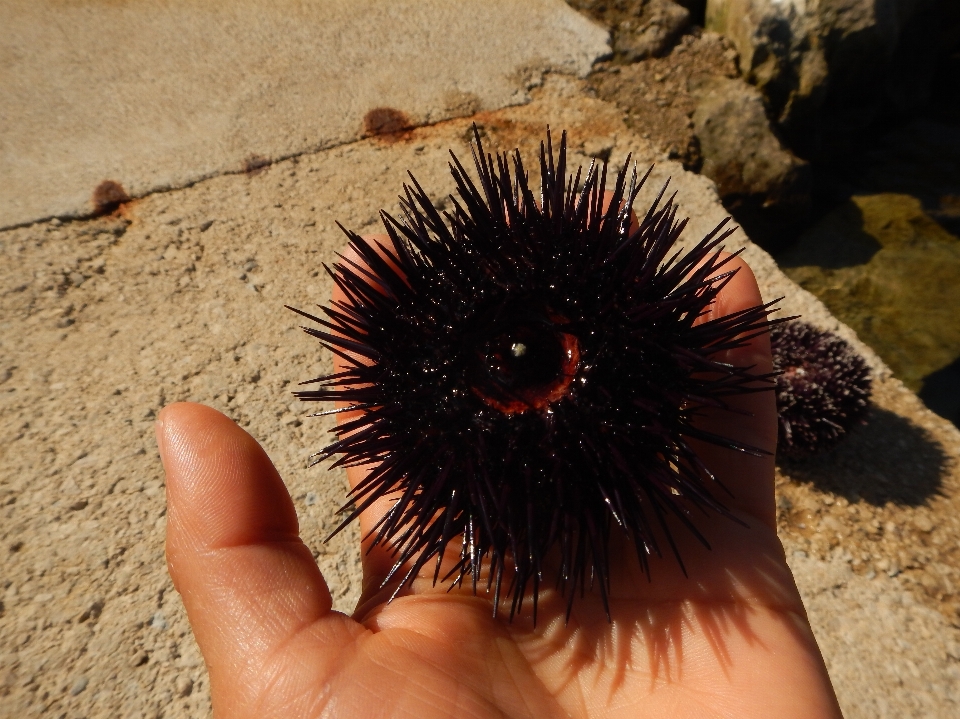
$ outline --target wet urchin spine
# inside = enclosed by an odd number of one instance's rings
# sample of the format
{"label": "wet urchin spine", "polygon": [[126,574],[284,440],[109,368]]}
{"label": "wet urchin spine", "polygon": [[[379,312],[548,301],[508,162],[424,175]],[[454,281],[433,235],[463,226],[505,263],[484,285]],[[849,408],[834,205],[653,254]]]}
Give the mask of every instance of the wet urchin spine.
{"label": "wet urchin spine", "polygon": [[[394,580],[398,592],[432,562],[435,582],[485,582],[496,614],[503,600],[514,617],[530,589],[534,622],[541,581],[553,581],[566,596],[568,617],[575,595],[596,585],[609,618],[610,531],[622,531],[635,547],[643,571],[649,576],[649,555],[661,555],[664,541],[683,566],[669,526],[676,520],[708,546],[693,522],[695,513],[712,512],[734,518],[717,496],[722,485],[691,447],[690,440],[701,440],[755,456],[764,451],[698,428],[696,420],[705,408],[724,409],[732,396],[773,389],[772,377],[715,360],[715,354],[742,346],[769,328],[770,304],[715,319],[703,317],[734,272],[719,247],[732,231],[722,223],[687,253],[674,247],[685,225],[665,190],[632,229],[630,210],[644,181],[625,162],[605,202],[606,165],[567,176],[565,133],[555,154],[548,134],[539,156],[540,196],[535,196],[519,153],[488,155],[476,134],[473,156],[478,180],[474,181],[454,154],[450,166],[457,192],[449,212],[439,212],[413,176],[400,199],[401,219],[381,213],[390,242],[373,244],[344,229],[361,264],[343,259],[327,270],[347,299],[323,308],[322,317],[295,310],[318,326],[303,328],[344,361],[345,370],[305,382],[319,387],[296,393],[301,400],[342,403],[336,411],[363,410],[334,429],[337,439],[316,455],[316,461],[337,457],[334,466],[368,466],[372,470],[350,494],[341,529],[382,496],[395,501],[372,531],[372,546],[388,547],[396,561],[383,586]],[[441,578],[441,562],[449,546],[459,558]],[[545,576],[544,558],[554,552],[557,576]]]}
{"label": "wet urchin spine", "polygon": [[795,320],[771,327],[771,340],[774,368],[779,374],[776,379],[778,418],[778,453],[786,457],[799,458],[819,452],[836,444],[867,412],[871,390],[870,370],[862,357],[844,340],[834,333],[819,329],[807,323]]}

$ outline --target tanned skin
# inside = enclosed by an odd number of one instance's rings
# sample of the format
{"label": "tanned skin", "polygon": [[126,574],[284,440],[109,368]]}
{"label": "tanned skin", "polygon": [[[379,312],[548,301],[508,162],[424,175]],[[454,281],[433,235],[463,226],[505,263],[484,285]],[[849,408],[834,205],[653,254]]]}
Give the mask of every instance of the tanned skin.
{"label": "tanned skin", "polygon": [[[220,719],[411,718],[560,717],[690,719],[707,717],[805,719],[842,716],[775,527],[774,456],[778,426],[773,392],[739,396],[733,402],[749,414],[706,416],[701,425],[772,453],[759,459],[704,444],[699,454],[731,492],[722,498],[747,527],[724,518],[703,517],[696,522],[713,547],[709,551],[679,526],[674,532],[689,575],[685,576],[671,554],[651,561],[651,582],[641,572],[634,548],[612,535],[610,623],[596,591],[576,600],[568,622],[565,599],[549,589],[541,593],[536,627],[526,609],[510,623],[507,610],[494,619],[488,593],[432,585],[433,566],[392,602],[385,603],[394,587],[379,588],[393,560],[381,547],[363,554],[364,592],[352,616],[332,610],[330,589],[300,535],[296,511],[282,479],[258,442],[224,415],[203,405],[182,403],[164,408],[157,423],[157,438],[167,478],[167,563],[209,670],[214,715]],[[735,259],[740,270],[719,296],[712,315],[720,316],[761,303],[757,282],[744,261]],[[764,335],[721,359],[768,373],[771,367],[769,340]],[[361,517],[361,534],[366,534],[391,503],[386,498]],[[363,478],[363,468],[347,471],[351,487]]]}

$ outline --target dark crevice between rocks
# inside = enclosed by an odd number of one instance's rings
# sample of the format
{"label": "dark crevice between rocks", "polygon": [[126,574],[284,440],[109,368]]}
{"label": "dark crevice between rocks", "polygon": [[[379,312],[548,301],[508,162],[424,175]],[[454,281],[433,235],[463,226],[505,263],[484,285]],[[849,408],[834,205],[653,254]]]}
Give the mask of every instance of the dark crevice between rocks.
{"label": "dark crevice between rocks", "polygon": [[[825,75],[818,90],[802,101],[778,98],[776,92],[768,93],[768,107],[779,131],[789,149],[812,164],[812,205],[802,230],[812,226],[859,191],[905,192],[919,197],[933,217],[951,223],[951,216],[960,216],[955,194],[943,187],[931,193],[918,185],[930,185],[933,178],[920,178],[917,169],[944,163],[942,158],[923,149],[907,147],[903,135],[918,134],[917,122],[937,123],[940,143],[946,133],[960,140],[960,4],[954,0],[910,1],[896,19],[891,17],[857,29],[835,29],[824,33],[821,41]],[[787,77],[795,96],[802,77]],[[906,173],[914,177],[900,176],[907,163],[916,166]],[[955,173],[952,181],[940,185],[960,183],[960,174]],[[919,134],[929,134],[930,125],[919,128]],[[876,174],[882,165],[886,176]]]}
{"label": "dark crevice between rocks", "polygon": [[953,363],[926,376],[919,393],[920,397],[930,409],[960,427],[960,356]]}

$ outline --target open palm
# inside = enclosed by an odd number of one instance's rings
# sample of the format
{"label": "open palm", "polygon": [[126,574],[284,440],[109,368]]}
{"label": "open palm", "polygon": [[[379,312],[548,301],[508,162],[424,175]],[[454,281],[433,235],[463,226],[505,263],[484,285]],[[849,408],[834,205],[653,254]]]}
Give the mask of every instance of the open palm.
{"label": "open palm", "polygon": [[[633,548],[612,540],[610,623],[595,592],[577,601],[567,622],[565,600],[551,591],[541,591],[536,627],[526,609],[510,623],[505,613],[494,619],[486,593],[432,585],[432,570],[388,605],[389,589],[379,589],[392,561],[380,549],[364,554],[364,594],[353,617],[332,611],[330,592],[308,548],[301,542],[293,503],[272,463],[254,439],[223,415],[199,404],[176,404],[162,411],[156,432],[167,476],[168,518],[167,553],[170,572],[183,601],[209,671],[216,717],[417,717],[838,717],[840,712],[775,529],[773,459],[742,456],[707,445],[699,453],[735,496],[728,504],[748,527],[718,517],[697,523],[712,545],[709,551],[681,531],[675,532],[690,578],[685,577],[672,557],[651,562],[651,582],[641,573]],[[771,392],[738,399],[753,416],[704,417],[703,424],[752,445],[774,449],[777,421]],[[742,270],[724,290],[712,311],[718,316],[758,304],[759,292],[751,271],[741,262]],[[769,341],[763,336],[725,359],[765,371],[770,367]],[[361,532],[370,528],[389,505],[386,499],[361,517]],[[363,477],[359,468],[348,475],[353,486]]]}

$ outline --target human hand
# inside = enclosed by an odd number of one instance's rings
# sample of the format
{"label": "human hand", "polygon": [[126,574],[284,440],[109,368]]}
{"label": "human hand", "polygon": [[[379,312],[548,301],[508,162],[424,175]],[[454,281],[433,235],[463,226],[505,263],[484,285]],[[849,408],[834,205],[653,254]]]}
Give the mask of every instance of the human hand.
{"label": "human hand", "polygon": [[[839,717],[840,712],[775,529],[773,457],[755,458],[704,445],[698,451],[735,496],[727,504],[749,529],[721,517],[697,523],[713,546],[710,552],[685,532],[675,534],[690,576],[686,579],[673,558],[651,559],[652,583],[641,573],[633,548],[613,537],[609,624],[596,592],[575,603],[569,622],[565,622],[566,601],[551,590],[541,590],[536,628],[528,615],[493,618],[486,594],[432,585],[432,570],[387,605],[392,589],[379,587],[393,561],[382,548],[363,555],[364,593],[353,617],[332,611],[329,590],[299,532],[293,503],[272,463],[253,438],[217,411],[196,404],[176,404],[161,412],[156,433],[167,476],[168,517],[167,554],[170,573],[182,598],[209,671],[215,715],[219,717],[547,717]],[[735,401],[752,417],[710,416],[703,423],[746,443],[773,450],[776,438],[776,412],[772,392],[742,396]],[[741,260],[734,260],[741,270],[720,295],[713,311],[718,317],[760,303],[755,277]],[[760,337],[723,359],[769,372],[770,352],[767,337]],[[360,517],[364,535],[390,504],[386,499]],[[363,478],[362,468],[347,472],[352,487]]]}

